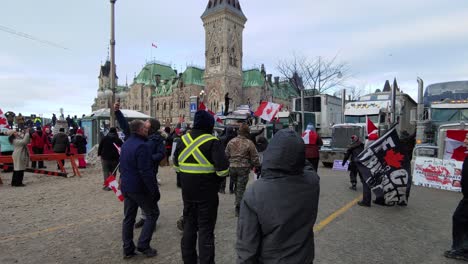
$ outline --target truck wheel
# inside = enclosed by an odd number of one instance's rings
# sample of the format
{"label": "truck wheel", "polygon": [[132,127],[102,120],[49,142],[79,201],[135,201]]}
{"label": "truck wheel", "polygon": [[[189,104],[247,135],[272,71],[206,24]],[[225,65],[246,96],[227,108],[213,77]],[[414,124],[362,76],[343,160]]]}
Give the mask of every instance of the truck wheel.
{"label": "truck wheel", "polygon": [[322,162],[323,166],[328,168],[332,168],[333,167],[333,163],[327,162]]}

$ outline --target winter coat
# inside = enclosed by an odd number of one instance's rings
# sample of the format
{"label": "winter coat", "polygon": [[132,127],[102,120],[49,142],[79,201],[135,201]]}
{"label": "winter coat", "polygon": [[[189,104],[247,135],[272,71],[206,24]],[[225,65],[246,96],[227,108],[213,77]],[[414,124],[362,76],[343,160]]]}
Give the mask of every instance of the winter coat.
{"label": "winter coat", "polygon": [[319,198],[319,177],[311,167],[305,167],[305,146],[303,141],[295,132],[288,129],[284,129],[276,133],[264,154],[262,177],[253,183],[245,192],[242,200],[237,230],[237,240],[236,247],[238,264],[257,263],[270,264],[285,263],[312,263],[314,256],[314,238],[313,227],[316,222]]}
{"label": "winter coat", "polygon": [[53,151],[56,153],[64,153],[69,152],[70,148],[70,144],[68,136],[63,132],[59,132],[53,137],[52,142]]}
{"label": "winter coat", "polygon": [[230,164],[230,167],[237,168],[248,168],[261,166],[260,165],[258,153],[255,146],[251,141],[251,140],[244,136],[240,135],[228,142],[225,150],[226,156],[229,160]]}
{"label": "winter coat", "polygon": [[47,136],[44,131],[37,131],[32,134],[31,147],[33,148],[44,149],[44,145],[48,145],[48,141]]}
{"label": "winter coat", "polygon": [[306,158],[309,159],[315,158],[319,158],[319,152],[320,148],[323,144],[323,142],[321,138],[315,131],[313,132],[311,131],[310,133],[316,133],[316,142],[312,144],[306,144]]}
{"label": "winter coat", "polygon": [[87,142],[86,138],[82,135],[80,134],[76,134],[73,139],[72,142],[75,146],[77,149],[78,154],[85,154],[86,152],[86,148]]}
{"label": "winter coat", "polygon": [[10,143],[7,135],[0,135],[0,150],[2,153],[5,152],[12,152],[14,150],[14,146]]}
{"label": "winter coat", "polygon": [[124,134],[125,136],[125,140],[127,140],[130,135],[130,131],[129,124],[122,112],[119,110],[117,111],[115,111],[115,116],[118,122],[119,126]]}
{"label": "winter coat", "polygon": [[[206,158],[215,168],[215,173],[198,174],[180,172],[180,178],[182,186],[182,194],[184,201],[196,202],[197,201],[205,201],[214,199],[218,199],[218,193],[220,184],[223,178],[217,175],[216,172],[222,172],[229,169],[229,161],[225,155],[224,148],[219,140],[210,140],[199,147],[199,149]],[[179,162],[178,158],[180,154],[186,147],[184,143],[177,144],[173,160],[174,166],[179,167]],[[208,132],[202,130],[194,129],[189,133],[194,141],[195,139]],[[187,162],[194,163],[195,161],[193,155],[187,159]]]}
{"label": "winter coat", "polygon": [[342,166],[344,166],[344,165],[349,158],[350,160],[350,162],[348,168],[349,171],[353,171],[357,170],[357,167],[355,163],[355,160],[360,153],[364,150],[364,144],[360,141],[358,141],[353,143],[349,146],[342,162]]}
{"label": "winter coat", "polygon": [[164,138],[158,133],[154,133],[156,134],[149,135],[147,143],[151,153],[151,158],[154,164],[154,169],[156,175],[158,172],[159,167],[159,163],[165,158],[166,151],[164,143]]}
{"label": "winter coat", "polygon": [[26,133],[24,137],[25,138],[15,138],[13,141],[14,150],[12,155],[14,166],[14,170],[16,171],[20,171],[25,170],[28,164],[29,160],[29,153],[27,147],[30,141],[30,137],[29,133]]}
{"label": "winter coat", "polygon": [[147,143],[147,139],[139,135],[132,134],[122,146],[120,160],[121,184],[121,191],[125,193],[138,193],[148,195],[156,202],[160,199],[160,194],[155,175],[154,174],[154,166],[151,157],[151,152]]}
{"label": "winter coat", "polygon": [[121,139],[119,138],[117,134],[113,133],[109,133],[104,137],[102,138],[98,148],[98,156],[99,156],[104,160],[112,161],[116,161],[119,160],[120,155],[117,149],[114,145],[115,144],[120,147],[121,147],[123,143]]}
{"label": "winter coat", "polygon": [[231,140],[237,136],[237,133],[233,127],[227,127],[224,134],[220,137],[220,140],[224,147],[226,147]]}

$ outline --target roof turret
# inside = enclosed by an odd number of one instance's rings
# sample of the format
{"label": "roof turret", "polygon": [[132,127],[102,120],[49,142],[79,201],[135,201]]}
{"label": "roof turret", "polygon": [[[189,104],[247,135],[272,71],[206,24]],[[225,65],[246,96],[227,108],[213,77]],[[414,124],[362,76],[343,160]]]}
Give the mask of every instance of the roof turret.
{"label": "roof turret", "polygon": [[205,11],[202,15],[202,19],[203,18],[211,14],[216,13],[222,10],[228,10],[236,14],[245,19],[247,19],[242,11],[239,0],[209,0]]}

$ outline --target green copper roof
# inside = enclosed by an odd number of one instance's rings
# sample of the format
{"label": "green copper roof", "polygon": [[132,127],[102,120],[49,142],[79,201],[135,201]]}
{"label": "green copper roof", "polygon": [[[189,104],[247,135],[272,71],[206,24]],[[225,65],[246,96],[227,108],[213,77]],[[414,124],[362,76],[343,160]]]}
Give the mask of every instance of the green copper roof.
{"label": "green copper roof", "polygon": [[249,87],[253,87],[264,86],[265,82],[264,78],[261,73],[260,70],[256,69],[251,69],[253,70],[248,70],[243,72],[243,85],[241,85],[245,88]]}
{"label": "green copper roof", "polygon": [[292,97],[296,97],[300,95],[298,93],[295,89],[288,81],[280,81],[278,85],[272,84],[269,85],[269,89],[271,89],[273,94],[273,97],[283,99],[288,99]]}
{"label": "green copper roof", "polygon": [[127,91],[129,88],[126,86],[116,86],[116,90],[117,94],[118,92]]}
{"label": "green copper roof", "polygon": [[184,84],[187,85],[192,85],[205,86],[204,77],[204,70],[194,67],[188,67],[185,71],[182,76]]}
{"label": "green copper roof", "polygon": [[135,81],[137,83],[148,85],[156,85],[155,76],[159,74],[161,76],[161,80],[165,80],[169,79],[170,80],[174,77],[176,76],[176,72],[169,66],[156,63],[152,63],[145,65],[141,71],[138,75]]}

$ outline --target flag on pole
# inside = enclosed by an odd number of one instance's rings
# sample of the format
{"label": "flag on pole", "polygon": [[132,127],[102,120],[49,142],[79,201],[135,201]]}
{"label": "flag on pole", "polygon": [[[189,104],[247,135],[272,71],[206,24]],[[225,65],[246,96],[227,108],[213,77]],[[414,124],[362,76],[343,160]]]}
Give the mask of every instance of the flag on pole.
{"label": "flag on pole", "polygon": [[152,47],[157,48],[158,48],[156,44],[152,43]]}
{"label": "flag on pole", "polygon": [[395,126],[393,128],[366,148],[361,153],[356,159],[356,163],[360,173],[364,180],[376,195],[376,200],[381,200],[387,205],[406,205],[407,201],[407,188],[411,181],[410,161],[401,144]]}
{"label": "flag on pole", "polygon": [[263,119],[269,122],[274,119],[274,118],[279,111],[281,110],[282,106],[282,105],[270,102],[262,102],[257,110],[254,114],[254,115]]}
{"label": "flag on pole", "polygon": [[318,138],[318,134],[315,131],[308,129],[302,133],[302,139],[303,139],[305,144],[307,145],[312,144],[316,144]]}
{"label": "flag on pole", "polygon": [[366,117],[367,128],[367,132],[368,138],[371,134],[375,134],[378,135],[378,130],[374,123],[371,121],[369,117]]}
{"label": "flag on pole", "polygon": [[221,119],[212,111],[207,108],[202,101],[199,105],[199,110],[203,110],[207,112],[212,115],[216,122],[220,123],[221,124],[223,123]]}
{"label": "flag on pole", "polygon": [[466,154],[467,148],[465,147],[463,142],[468,132],[467,130],[448,130],[447,135],[445,139],[445,146],[444,159],[453,159],[459,161],[464,161]]}
{"label": "flag on pole", "polygon": [[106,180],[104,184],[105,187],[111,188],[119,200],[122,202],[124,201],[124,198],[119,188],[119,184],[114,175],[110,175]]}
{"label": "flag on pole", "polygon": [[0,128],[9,128],[9,125],[6,117],[2,110],[0,108]]}

